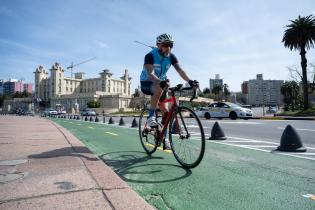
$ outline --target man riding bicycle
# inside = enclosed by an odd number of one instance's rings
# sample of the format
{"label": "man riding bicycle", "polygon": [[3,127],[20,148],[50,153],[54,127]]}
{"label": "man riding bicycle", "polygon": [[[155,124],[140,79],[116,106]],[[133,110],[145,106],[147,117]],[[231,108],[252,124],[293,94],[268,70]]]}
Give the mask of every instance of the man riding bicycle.
{"label": "man riding bicycle", "polygon": [[[140,78],[141,86],[141,91],[147,95],[151,95],[151,100],[148,119],[147,120],[147,125],[153,127],[157,127],[158,125],[155,117],[155,113],[158,105],[159,100],[163,92],[163,90],[168,84],[168,82],[166,74],[171,65],[174,67],[183,80],[187,81],[191,87],[196,88],[198,87],[198,82],[195,80],[191,80],[184,71],[179,64],[178,60],[175,55],[171,53],[174,43],[173,37],[169,34],[164,33],[160,35],[156,38],[156,46],[158,47],[152,49],[145,57],[144,62],[144,67],[141,74]],[[160,107],[161,111],[164,112],[167,110],[166,107]]]}

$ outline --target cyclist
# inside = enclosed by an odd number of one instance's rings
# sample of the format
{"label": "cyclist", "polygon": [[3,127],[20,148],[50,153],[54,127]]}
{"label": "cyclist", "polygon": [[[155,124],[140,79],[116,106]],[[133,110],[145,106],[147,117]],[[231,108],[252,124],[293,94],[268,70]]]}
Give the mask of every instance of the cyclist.
{"label": "cyclist", "polygon": [[[184,71],[179,64],[178,60],[175,55],[171,53],[174,43],[174,38],[169,34],[165,33],[160,35],[156,38],[156,46],[158,47],[152,49],[145,57],[144,62],[144,66],[141,75],[140,74],[141,90],[145,95],[151,95],[151,100],[148,119],[147,120],[147,125],[156,128],[157,124],[155,116],[155,112],[157,108],[159,100],[162,94],[163,90],[168,84],[168,82],[166,74],[171,65],[174,67],[183,80],[187,81],[191,87],[197,88],[199,83],[195,80],[191,80]],[[167,110],[164,106],[159,108],[164,112]]]}

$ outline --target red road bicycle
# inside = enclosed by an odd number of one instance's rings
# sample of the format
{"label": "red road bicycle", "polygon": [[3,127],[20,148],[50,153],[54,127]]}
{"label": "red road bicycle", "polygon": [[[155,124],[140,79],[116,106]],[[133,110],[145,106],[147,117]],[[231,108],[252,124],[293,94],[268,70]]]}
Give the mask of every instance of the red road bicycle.
{"label": "red road bicycle", "polygon": [[157,112],[157,121],[159,125],[157,128],[151,128],[146,124],[148,109],[146,108],[142,110],[139,121],[139,134],[141,143],[146,153],[150,155],[155,152],[157,148],[162,144],[164,150],[165,140],[165,133],[168,127],[169,141],[173,154],[178,162],[185,168],[194,168],[200,163],[204,155],[205,149],[205,137],[203,127],[198,117],[192,109],[184,106],[179,106],[176,99],[175,92],[181,92],[187,90],[193,90],[193,95],[190,101],[196,98],[196,94],[197,90],[190,87],[183,88],[182,83],[163,92],[167,91],[170,97],[158,102],[161,104],[170,102],[171,106],[167,115],[163,120],[163,124],[159,122],[160,116],[159,112]]}

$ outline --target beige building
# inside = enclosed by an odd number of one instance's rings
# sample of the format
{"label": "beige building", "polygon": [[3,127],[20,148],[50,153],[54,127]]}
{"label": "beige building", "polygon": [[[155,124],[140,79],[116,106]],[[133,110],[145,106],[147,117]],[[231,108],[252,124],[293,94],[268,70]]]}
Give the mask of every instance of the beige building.
{"label": "beige building", "polygon": [[248,83],[248,104],[258,106],[266,105],[270,106],[281,105],[284,103],[282,101],[283,97],[280,90],[282,85],[285,82],[282,80],[264,80],[262,74],[257,74],[256,79],[249,80]]}
{"label": "beige building", "polygon": [[87,107],[87,102],[93,100],[101,102],[101,108],[112,110],[116,108],[116,110],[128,108],[131,98],[130,88],[131,84],[131,79],[128,74],[128,70],[126,69],[123,76],[116,80],[107,68],[100,73],[100,77],[94,78],[84,79],[84,73],[82,72],[76,73],[74,78],[65,77],[63,68],[57,62],[50,68],[50,78],[43,66],[39,66],[35,71],[35,98],[39,101],[49,101],[52,108],[63,107],[66,111],[71,112],[81,110]]}

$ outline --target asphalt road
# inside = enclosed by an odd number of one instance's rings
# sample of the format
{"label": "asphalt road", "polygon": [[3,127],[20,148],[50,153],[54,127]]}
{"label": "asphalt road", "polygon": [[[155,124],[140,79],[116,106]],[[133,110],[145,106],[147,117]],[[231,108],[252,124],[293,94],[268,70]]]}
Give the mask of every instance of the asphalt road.
{"label": "asphalt road", "polygon": [[[159,209],[287,209],[315,209],[315,173],[315,153],[312,148],[314,142],[315,124],[311,121],[287,121],[243,120],[223,120],[219,121],[229,139],[222,141],[213,141],[207,140],[204,158],[199,166],[191,170],[185,170],[177,163],[173,155],[167,151],[157,150],[151,158],[145,154],[140,144],[137,129],[130,129],[132,118],[124,118],[126,126],[111,125],[100,123],[94,123],[62,119],[53,119],[58,123],[68,129],[75,135],[117,173],[126,182],[152,205]],[[307,153],[300,154],[292,153],[279,153],[271,152],[278,146],[282,131],[287,124],[296,127],[308,149]],[[214,120],[201,120],[206,132],[206,136],[209,137]],[[117,124],[120,118],[114,118]]]}

